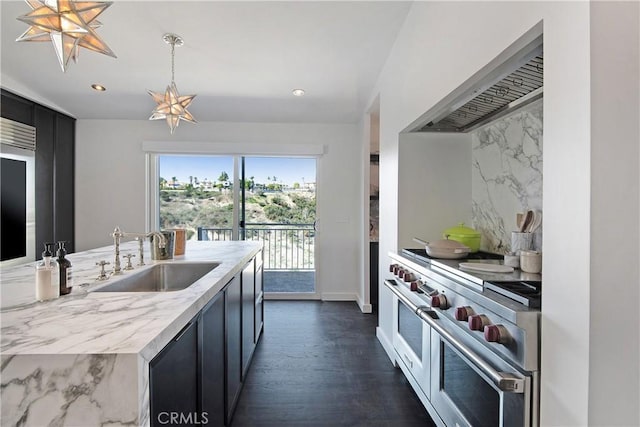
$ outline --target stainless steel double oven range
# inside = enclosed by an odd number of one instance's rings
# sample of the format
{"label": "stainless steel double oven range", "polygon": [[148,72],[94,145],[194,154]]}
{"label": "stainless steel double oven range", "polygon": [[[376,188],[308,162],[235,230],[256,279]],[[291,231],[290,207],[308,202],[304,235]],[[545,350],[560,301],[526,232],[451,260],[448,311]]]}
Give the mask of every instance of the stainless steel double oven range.
{"label": "stainless steel double oven range", "polygon": [[[509,274],[481,274],[460,269],[459,262],[473,260],[431,260],[423,249],[404,249],[400,254],[390,253],[391,263],[385,285],[393,292],[393,315],[394,321],[393,344],[396,354],[396,362],[400,367],[436,423],[451,427],[476,426],[537,426],[539,414],[540,303],[541,277],[537,275],[526,275],[518,270]],[[480,252],[471,256],[485,261],[493,255]]]}

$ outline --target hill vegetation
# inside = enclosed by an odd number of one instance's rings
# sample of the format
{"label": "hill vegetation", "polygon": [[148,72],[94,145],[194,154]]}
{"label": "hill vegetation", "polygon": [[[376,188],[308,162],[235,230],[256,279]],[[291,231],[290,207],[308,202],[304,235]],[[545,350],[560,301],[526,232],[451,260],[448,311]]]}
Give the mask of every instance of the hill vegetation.
{"label": "hill vegetation", "polygon": [[[160,192],[160,222],[161,228],[186,228],[188,239],[197,239],[197,228],[202,227],[231,229],[233,225],[233,193],[232,189],[217,188],[210,191],[188,185],[182,189],[175,189],[163,188]],[[314,222],[316,208],[315,193],[298,189],[279,191],[246,191],[246,224],[257,223],[296,224],[309,224]]]}

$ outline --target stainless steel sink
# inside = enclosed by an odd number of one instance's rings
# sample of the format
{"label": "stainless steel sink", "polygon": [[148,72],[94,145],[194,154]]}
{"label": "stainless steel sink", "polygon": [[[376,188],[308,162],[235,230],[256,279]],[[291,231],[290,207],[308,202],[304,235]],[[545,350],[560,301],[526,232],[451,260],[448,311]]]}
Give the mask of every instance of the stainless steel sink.
{"label": "stainless steel sink", "polygon": [[94,290],[94,292],[164,292],[177,291],[185,289],[209,272],[216,268],[220,264],[216,263],[166,263],[164,264],[157,264],[146,270],[138,272],[119,278],[119,280]]}

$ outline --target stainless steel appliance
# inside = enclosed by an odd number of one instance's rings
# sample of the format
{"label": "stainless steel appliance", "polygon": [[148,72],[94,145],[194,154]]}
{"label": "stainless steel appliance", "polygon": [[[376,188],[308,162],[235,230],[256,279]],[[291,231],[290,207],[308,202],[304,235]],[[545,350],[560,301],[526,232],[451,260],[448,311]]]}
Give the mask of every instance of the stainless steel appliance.
{"label": "stainless steel appliance", "polygon": [[1,237],[0,260],[0,266],[17,265],[35,260],[35,150],[36,146],[35,133],[35,128],[24,124],[1,118],[0,123],[0,192],[1,222],[0,231]]}
{"label": "stainless steel appliance", "polygon": [[[399,254],[391,253],[392,263],[389,268],[389,277],[384,283],[394,294],[394,347],[397,354],[396,360],[437,424],[448,426],[537,426],[539,414],[539,316],[541,277],[537,275],[524,275],[519,272],[499,275],[463,271],[458,268],[459,262],[472,260],[440,260],[428,258],[424,249],[410,249]],[[487,261],[492,255],[479,252],[470,256]],[[514,295],[513,288],[525,287],[522,295]],[[528,305],[523,304],[523,298],[528,298]],[[416,318],[421,322],[420,334]],[[501,286],[504,281],[507,285],[506,290]]]}

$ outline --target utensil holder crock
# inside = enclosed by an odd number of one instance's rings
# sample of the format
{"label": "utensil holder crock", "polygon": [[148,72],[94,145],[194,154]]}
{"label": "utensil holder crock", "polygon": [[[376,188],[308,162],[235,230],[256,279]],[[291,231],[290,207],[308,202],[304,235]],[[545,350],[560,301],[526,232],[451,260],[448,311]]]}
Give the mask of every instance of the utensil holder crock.
{"label": "utensil holder crock", "polygon": [[542,257],[541,253],[537,251],[523,250],[520,254],[520,267],[523,272],[528,273],[540,273],[542,265]]}
{"label": "utensil holder crock", "polygon": [[520,255],[520,251],[529,250],[532,248],[533,238],[533,234],[526,232],[519,232],[513,231],[511,234],[511,252],[515,253],[516,255]]}

